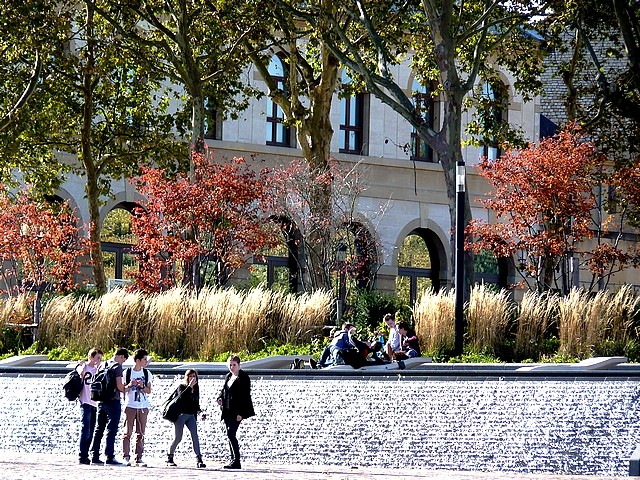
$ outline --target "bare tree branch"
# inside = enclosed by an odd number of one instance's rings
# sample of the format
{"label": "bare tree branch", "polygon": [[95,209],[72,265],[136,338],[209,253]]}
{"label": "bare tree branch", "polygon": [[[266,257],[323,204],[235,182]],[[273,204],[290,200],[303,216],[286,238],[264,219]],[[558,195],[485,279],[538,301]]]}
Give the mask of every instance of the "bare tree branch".
{"label": "bare tree branch", "polygon": [[24,106],[26,104],[33,93],[40,78],[42,67],[42,60],[39,52],[37,49],[35,53],[36,57],[34,63],[33,70],[26,87],[21,96],[11,109],[0,119],[0,133],[12,123],[15,116]]}

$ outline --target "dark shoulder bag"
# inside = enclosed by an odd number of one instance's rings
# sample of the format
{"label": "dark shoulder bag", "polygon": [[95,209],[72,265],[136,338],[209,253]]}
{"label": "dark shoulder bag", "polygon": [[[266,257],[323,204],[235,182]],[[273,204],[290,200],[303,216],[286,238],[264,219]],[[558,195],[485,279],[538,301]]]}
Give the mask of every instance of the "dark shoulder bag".
{"label": "dark shoulder bag", "polygon": [[171,423],[175,423],[181,413],[181,405],[180,401],[182,394],[187,390],[185,389],[179,392],[180,388],[178,386],[164,404],[163,413],[163,419],[170,421]]}

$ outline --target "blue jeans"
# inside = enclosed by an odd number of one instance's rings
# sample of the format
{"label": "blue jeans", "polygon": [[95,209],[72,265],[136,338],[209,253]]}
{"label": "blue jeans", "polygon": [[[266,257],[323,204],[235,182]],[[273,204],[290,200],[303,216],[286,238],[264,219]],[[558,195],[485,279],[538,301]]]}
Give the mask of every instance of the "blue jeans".
{"label": "blue jeans", "polygon": [[94,459],[98,459],[100,455],[100,447],[105,430],[107,434],[106,438],[105,453],[108,460],[114,458],[115,445],[115,441],[118,429],[121,413],[121,405],[119,400],[108,402],[99,402],[97,410],[97,422],[93,438],[91,450]]}
{"label": "blue jeans", "polygon": [[80,451],[79,458],[85,460],[89,458],[89,450],[94,433],[96,423],[97,409],[96,407],[88,404],[81,404],[82,416],[82,422],[80,438]]}
{"label": "blue jeans", "polygon": [[327,345],[323,351],[317,363],[322,367],[327,366],[327,363],[330,359],[332,364],[340,364],[340,362],[335,362],[339,357],[343,365],[343,363],[341,354],[343,350],[335,345]]}

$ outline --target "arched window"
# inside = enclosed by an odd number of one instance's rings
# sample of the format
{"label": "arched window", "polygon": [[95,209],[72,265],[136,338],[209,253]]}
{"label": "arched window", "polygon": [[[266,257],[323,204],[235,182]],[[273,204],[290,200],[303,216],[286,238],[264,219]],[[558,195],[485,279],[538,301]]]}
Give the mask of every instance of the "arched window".
{"label": "arched window", "polygon": [[508,112],[508,97],[506,88],[500,81],[495,80],[484,82],[482,89],[482,106],[479,112],[480,119],[483,128],[486,134],[482,148],[482,156],[492,160],[499,158],[501,154],[500,144],[496,134],[508,120],[507,116]]}
{"label": "arched window", "polygon": [[413,305],[423,292],[430,288],[437,292],[440,287],[440,258],[437,236],[428,230],[416,229],[411,232],[405,237],[398,253],[398,275],[396,279],[396,292],[399,298]]}
{"label": "arched window", "polygon": [[[423,117],[425,125],[430,128],[434,128],[435,110],[435,104],[432,92],[430,89],[423,85],[415,78],[412,87],[412,98],[417,111]],[[411,135],[411,161],[417,161],[434,162],[433,149],[429,147],[426,143],[422,141],[416,129],[414,128]]]}
{"label": "arched window", "polygon": [[116,285],[122,283],[117,280],[132,280],[131,272],[136,272],[139,267],[138,262],[134,254],[131,253],[131,246],[138,242],[136,236],[132,233],[131,226],[131,215],[130,211],[134,205],[125,205],[121,204],[109,212],[105,218],[101,230],[101,246],[103,253],[103,259],[106,277],[109,285]]}
{"label": "arched window", "polygon": [[364,114],[366,95],[363,93],[353,93],[349,91],[352,80],[345,70],[343,71],[341,80],[343,91],[342,97],[340,102],[341,110],[341,117],[339,143],[339,152],[344,153],[361,155],[365,154],[364,149],[365,139],[364,118]]}
{"label": "arched window", "polygon": [[[281,108],[268,97],[267,99],[266,138],[266,144],[269,145],[291,147],[291,130],[288,126],[284,125],[284,114]],[[278,88],[287,93],[287,80],[288,74],[285,63],[278,55],[273,55],[269,64],[268,71],[272,78],[276,83]]]}
{"label": "arched window", "polygon": [[301,240],[299,230],[293,222],[286,218],[272,218],[271,220],[280,225],[283,241],[274,247],[263,251],[254,257],[253,267],[249,281],[249,286],[252,287],[263,283],[272,290],[291,293],[299,292],[300,286],[300,272],[301,268],[300,251]]}

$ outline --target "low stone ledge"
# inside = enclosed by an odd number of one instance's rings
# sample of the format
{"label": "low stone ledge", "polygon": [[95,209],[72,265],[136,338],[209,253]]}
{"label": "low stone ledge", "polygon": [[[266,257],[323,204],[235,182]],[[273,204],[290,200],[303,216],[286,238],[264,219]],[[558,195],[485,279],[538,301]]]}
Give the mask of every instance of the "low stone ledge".
{"label": "low stone ledge", "polygon": [[579,370],[586,371],[609,369],[610,368],[627,362],[627,358],[622,356],[618,357],[592,357],[575,364],[540,364],[518,368],[517,371],[544,371],[548,372],[571,371]]}
{"label": "low stone ledge", "polygon": [[0,366],[26,366],[31,365],[40,361],[47,361],[48,359],[47,355],[19,355],[13,356],[0,361]]}

